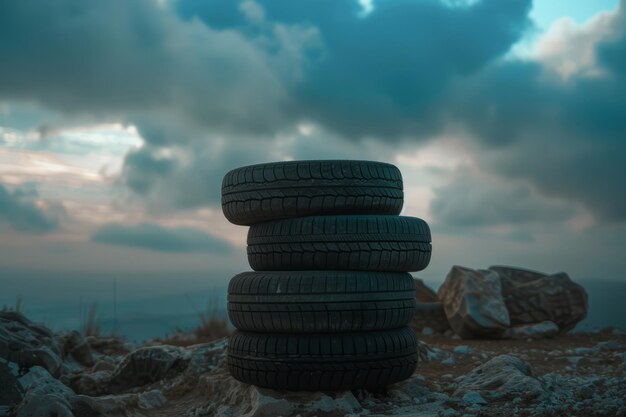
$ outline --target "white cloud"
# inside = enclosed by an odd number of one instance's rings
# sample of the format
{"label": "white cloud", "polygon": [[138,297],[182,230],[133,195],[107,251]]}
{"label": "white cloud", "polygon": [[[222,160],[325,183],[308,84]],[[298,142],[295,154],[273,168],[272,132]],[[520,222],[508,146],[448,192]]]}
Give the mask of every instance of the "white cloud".
{"label": "white cloud", "polygon": [[531,58],[540,62],[547,70],[556,74],[564,81],[568,81],[571,77],[597,77],[606,75],[605,69],[598,63],[596,48],[599,43],[612,39],[620,32],[615,29],[621,20],[617,9],[610,12],[603,12],[591,18],[583,24],[579,24],[569,17],[564,17],[555,21],[543,35],[539,37],[529,53]]}

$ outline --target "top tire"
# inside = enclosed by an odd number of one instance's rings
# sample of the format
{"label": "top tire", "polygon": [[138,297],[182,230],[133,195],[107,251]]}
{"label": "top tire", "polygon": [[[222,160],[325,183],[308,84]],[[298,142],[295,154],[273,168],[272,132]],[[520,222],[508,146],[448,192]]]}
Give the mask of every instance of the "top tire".
{"label": "top tire", "polygon": [[318,215],[347,214],[372,214],[395,215],[400,213],[403,203],[403,187],[401,174],[398,168],[390,164],[370,161],[332,160],[321,160],[317,161],[294,161],[253,165],[232,170],[225,175],[222,185],[222,207],[225,217],[232,223],[240,225],[250,225],[271,220]]}

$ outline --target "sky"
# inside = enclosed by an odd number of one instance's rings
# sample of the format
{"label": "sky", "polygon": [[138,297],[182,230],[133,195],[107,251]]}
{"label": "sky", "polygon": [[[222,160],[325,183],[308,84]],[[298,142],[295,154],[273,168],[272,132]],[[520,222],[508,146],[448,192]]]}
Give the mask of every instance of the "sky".
{"label": "sky", "polygon": [[[395,163],[402,171],[405,188],[404,214],[428,220],[433,234],[433,256],[430,268],[415,275],[440,283],[453,264],[482,268],[495,264],[515,265],[550,273],[564,271],[574,277],[626,281],[626,40],[626,1],[608,0],[300,0],[138,0],[130,2],[103,2],[98,0],[0,1],[0,278],[19,277],[19,282],[5,279],[0,304],[7,303],[19,292],[27,301],[43,277],[80,276],[87,282],[94,277],[158,277],[145,293],[197,287],[201,276],[208,286],[224,286],[233,274],[249,269],[245,257],[246,228],[228,224],[220,210],[220,186],[223,175],[234,167],[270,161],[306,159],[369,159]],[[72,292],[61,284],[45,291]]]}

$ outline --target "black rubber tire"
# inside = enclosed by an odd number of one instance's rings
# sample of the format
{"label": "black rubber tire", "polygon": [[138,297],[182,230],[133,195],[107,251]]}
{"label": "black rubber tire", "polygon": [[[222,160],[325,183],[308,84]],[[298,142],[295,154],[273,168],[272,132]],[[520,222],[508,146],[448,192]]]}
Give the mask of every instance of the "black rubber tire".
{"label": "black rubber tire", "polygon": [[261,164],[234,169],[225,175],[222,185],[222,209],[225,216],[232,224],[249,225],[266,221],[305,216],[360,213],[365,214],[384,214],[395,215],[400,213],[403,203],[403,187],[401,174],[398,168],[390,164],[369,161],[331,160],[321,161],[295,161]]}
{"label": "black rubber tire", "polygon": [[253,333],[237,331],[231,336],[228,352],[228,367],[232,376],[242,382],[275,389],[318,391],[338,391],[358,389],[380,390],[386,386],[410,377],[414,372],[418,359],[417,351],[418,341],[414,331],[407,327],[379,332],[336,333],[316,334],[287,334]]}
{"label": "black rubber tire", "polygon": [[249,265],[256,271],[287,270],[358,270],[407,272],[421,270],[427,267],[431,254],[431,237],[429,228],[425,221],[412,217],[390,216],[315,216],[275,221],[251,226],[248,233],[247,248]]}
{"label": "black rubber tire", "polygon": [[286,332],[309,333],[368,331],[401,328],[410,322],[413,316],[416,304],[413,278],[408,273],[339,271],[293,271],[277,272],[246,272],[236,275],[230,282],[228,292],[228,314],[233,325],[240,330],[264,332]]}

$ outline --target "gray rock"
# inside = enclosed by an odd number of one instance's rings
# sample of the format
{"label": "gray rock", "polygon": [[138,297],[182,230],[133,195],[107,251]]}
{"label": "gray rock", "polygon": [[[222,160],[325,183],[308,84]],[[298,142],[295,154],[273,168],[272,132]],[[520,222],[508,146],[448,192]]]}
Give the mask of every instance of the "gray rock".
{"label": "gray rock", "polygon": [[10,406],[21,402],[23,395],[21,386],[17,377],[11,368],[0,361],[0,406]]}
{"label": "gray rock", "polygon": [[470,391],[476,392],[488,401],[504,399],[512,399],[518,397],[527,399],[534,398],[544,393],[544,389],[540,381],[532,376],[529,364],[512,355],[500,355],[479,366],[457,380],[458,385],[454,395],[461,398]]}
{"label": "gray rock", "polygon": [[140,348],[127,355],[112,373],[110,381],[112,392],[122,391],[132,387],[137,387],[141,386],[174,376],[179,373],[185,370],[189,362],[190,356],[189,351],[180,347],[162,345]]}
{"label": "gray rock", "polygon": [[607,351],[616,350],[620,349],[620,345],[617,341],[613,340],[612,340],[600,342],[596,345],[596,349],[603,351]]}
{"label": "gray rock", "polygon": [[462,345],[460,346],[456,346],[453,350],[454,353],[465,355],[470,355],[472,351],[470,347],[466,345]]}
{"label": "gray rock", "polygon": [[550,338],[556,336],[560,331],[559,327],[554,323],[550,321],[545,321],[533,324],[517,325],[510,328],[505,332],[504,337],[514,339],[533,339]]}
{"label": "gray rock", "polygon": [[454,265],[439,290],[438,294],[451,327],[455,333],[463,338],[482,337],[500,337],[509,326],[510,322],[508,312],[502,296],[501,289],[500,277],[496,272],[484,270],[478,271]]}
{"label": "gray rock", "polygon": [[16,417],[48,417],[52,416],[63,417],[74,417],[72,410],[71,402],[75,395],[72,390],[50,375],[46,369],[38,366],[33,366],[27,374],[20,378],[20,383],[26,391],[22,402],[17,408]]}
{"label": "gray rock", "polygon": [[562,272],[557,274],[549,275],[538,272],[516,268],[497,266],[493,266],[488,269],[498,273],[502,279],[502,295],[510,316],[511,325],[536,323],[549,320],[557,324],[562,331],[567,331],[572,329],[582,320],[586,317],[588,309],[587,294],[583,287],[573,282],[567,274]]}
{"label": "gray rock", "polygon": [[0,311],[0,358],[13,362],[26,369],[36,366],[40,366],[46,369],[52,374],[56,376],[60,374],[62,367],[61,351],[52,333],[44,327],[33,323],[20,313],[12,311]]}
{"label": "gray rock", "polygon": [[453,357],[449,357],[441,361],[441,364],[445,365],[452,366],[456,365],[457,362],[456,361]]}
{"label": "gray rock", "polygon": [[424,327],[421,331],[421,334],[426,336],[433,335],[435,332],[432,328],[428,327]]}
{"label": "gray rock", "polygon": [[91,396],[98,396],[103,395],[109,392],[109,388],[111,377],[111,371],[97,371],[95,372],[75,374],[69,378],[68,384],[76,393]]}
{"label": "gray rock", "polygon": [[470,405],[483,405],[487,404],[487,401],[477,392],[473,391],[469,391],[463,395],[462,400],[465,404]]}
{"label": "gray rock", "polygon": [[91,348],[86,339],[77,331],[71,331],[62,337],[63,346],[63,350],[66,357],[70,357],[75,360],[80,364],[84,366],[90,367],[94,365],[94,360]]}
{"label": "gray rock", "polygon": [[580,356],[570,356],[572,357],[567,357],[567,361],[572,364],[575,365],[579,364],[577,363],[583,358]]}
{"label": "gray rock", "polygon": [[138,398],[138,406],[143,409],[152,409],[161,407],[167,403],[167,400],[161,391],[157,389],[155,389],[140,394]]}

